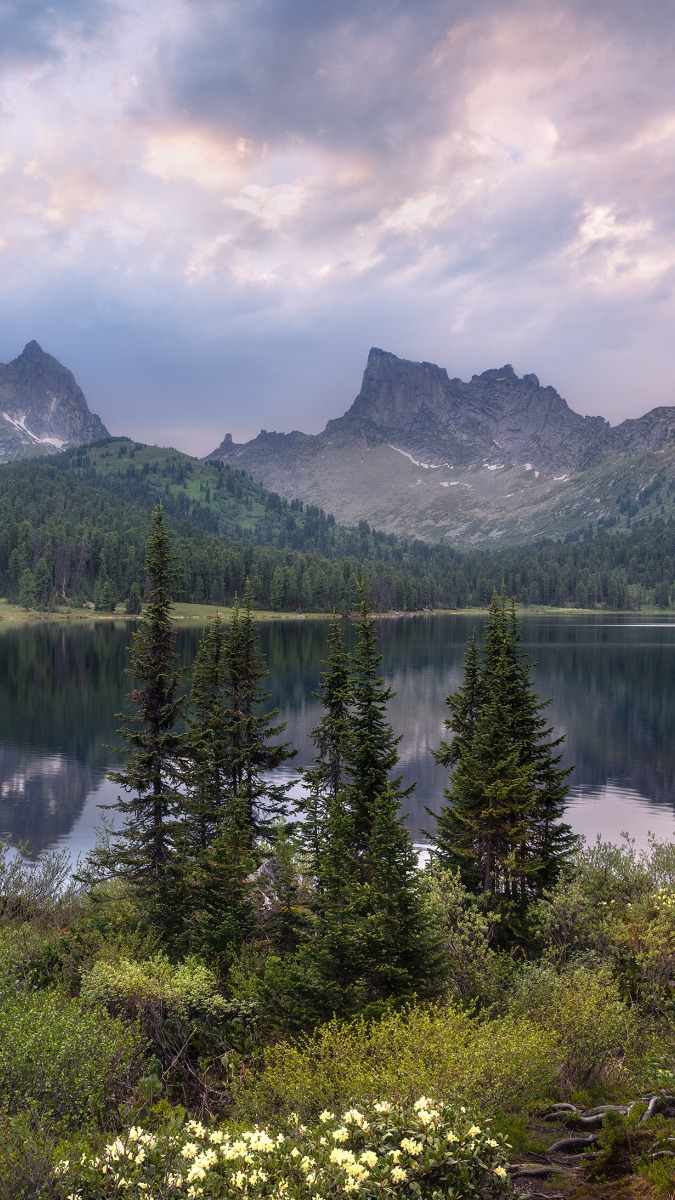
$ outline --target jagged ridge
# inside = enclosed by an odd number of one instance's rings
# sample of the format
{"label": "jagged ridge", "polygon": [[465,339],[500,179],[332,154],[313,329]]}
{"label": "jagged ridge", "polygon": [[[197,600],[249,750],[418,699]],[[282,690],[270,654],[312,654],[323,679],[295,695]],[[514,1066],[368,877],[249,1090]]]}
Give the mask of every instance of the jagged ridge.
{"label": "jagged ridge", "polygon": [[[527,541],[543,536],[560,538],[591,521],[613,521],[625,507],[625,488],[637,502],[643,489],[675,476],[671,461],[675,431],[675,408],[660,408],[612,429],[602,417],[585,417],[574,412],[552,386],[542,387],[534,373],[520,378],[509,364],[462,381],[435,364],[409,362],[374,347],[370,352],[359,395],[343,416],[330,421],[320,435],[262,433],[248,444],[236,445],[228,435],[211,456],[248,470],[267,487],[340,514],[341,522],[355,523],[362,519],[391,532],[468,545],[499,538],[503,544]],[[618,472],[616,458],[624,460]]]}

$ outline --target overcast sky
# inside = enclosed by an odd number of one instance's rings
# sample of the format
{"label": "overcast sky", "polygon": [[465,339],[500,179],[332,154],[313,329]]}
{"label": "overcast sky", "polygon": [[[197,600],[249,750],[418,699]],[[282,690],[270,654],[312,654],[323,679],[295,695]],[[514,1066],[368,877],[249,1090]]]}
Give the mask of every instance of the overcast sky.
{"label": "overcast sky", "polygon": [[9,361],[34,337],[74,372],[91,405],[112,431],[205,454],[230,430],[238,441],[267,429],[317,431],[347,408],[356,394],[371,344],[408,358],[437,362],[463,378],[507,362],[557,388],[575,410],[618,420],[675,400],[675,18],[672,0],[573,0],[567,3],[494,0],[65,0],[5,0],[0,5],[0,361]]}

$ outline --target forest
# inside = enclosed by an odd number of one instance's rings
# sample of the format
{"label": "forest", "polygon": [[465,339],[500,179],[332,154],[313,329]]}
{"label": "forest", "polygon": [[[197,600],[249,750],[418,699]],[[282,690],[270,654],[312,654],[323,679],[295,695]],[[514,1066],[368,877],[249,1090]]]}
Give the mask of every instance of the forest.
{"label": "forest", "polygon": [[630,843],[585,845],[564,822],[569,770],[560,766],[561,737],[547,722],[547,705],[533,689],[514,602],[503,586],[493,592],[482,642],[469,639],[462,682],[446,699],[445,734],[431,752],[449,771],[444,805],[430,819],[429,858],[417,861],[403,818],[409,793],[397,774],[399,738],[391,725],[366,577],[358,581],[355,646],[349,653],[339,614],[331,622],[317,694],[322,709],[301,800],[292,803],[272,772],[294,755],[269,699],[249,586],[226,624],[218,615],[204,628],[185,692],[171,616],[181,543],[159,505],[153,511],[142,565],[148,587],[130,647],[131,686],[121,728],[125,750],[111,778],[119,786],[115,824],[106,822],[95,850],[74,868],[62,850],[43,854],[34,866],[6,843],[0,851],[0,1192],[1,1200],[83,1200],[246,1196],[254,1200],[326,1200],[343,1195],[465,1200],[523,1195],[639,1196],[649,1200],[672,1197],[675,1126],[675,845],[656,841],[642,854]]}
{"label": "forest", "polygon": [[[249,579],[253,604],[260,610],[313,612],[350,611],[357,606],[360,574],[366,572],[372,606],[379,612],[486,606],[501,583],[525,605],[636,610],[645,604],[668,609],[675,589],[675,524],[660,518],[636,517],[628,531],[588,528],[573,540],[510,549],[470,552],[397,539],[371,530],[364,521],[357,529],[345,529],[320,510],[267,493],[242,472],[209,466],[222,485],[231,536],[205,527],[219,523],[207,503],[203,482],[203,502],[188,499],[178,476],[170,487],[162,472],[183,474],[193,459],[162,451],[157,472],[162,502],[176,542],[179,566],[175,596],[178,601],[230,605]],[[84,460],[79,453],[64,460],[6,464],[0,468],[0,592],[27,608],[51,609],[70,604],[92,603],[110,609],[145,589],[144,551],[154,494],[147,485],[67,465]],[[133,442],[122,444],[127,457],[135,452]],[[252,511],[256,513],[254,527],[246,524]],[[108,447],[100,443],[97,453],[104,455]]]}

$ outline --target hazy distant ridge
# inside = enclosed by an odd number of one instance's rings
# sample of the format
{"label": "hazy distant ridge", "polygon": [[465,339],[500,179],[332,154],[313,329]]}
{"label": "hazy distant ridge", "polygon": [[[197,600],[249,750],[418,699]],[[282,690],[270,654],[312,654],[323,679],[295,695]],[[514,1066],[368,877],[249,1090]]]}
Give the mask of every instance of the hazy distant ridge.
{"label": "hazy distant ridge", "polygon": [[319,435],[262,433],[252,441],[237,446],[228,435],[210,456],[247,470],[266,487],[323,507],[349,524],[365,519],[375,526],[399,534],[473,545],[488,539],[511,543],[543,536],[561,537],[589,522],[612,522],[651,485],[667,486],[675,475],[671,456],[675,446],[675,408],[660,408],[612,429],[602,417],[584,417],[574,412],[552,386],[542,387],[536,375],[517,376],[510,365],[484,372],[465,383],[435,364],[411,362],[376,348],[370,351],[360,393],[344,415],[330,422]]}

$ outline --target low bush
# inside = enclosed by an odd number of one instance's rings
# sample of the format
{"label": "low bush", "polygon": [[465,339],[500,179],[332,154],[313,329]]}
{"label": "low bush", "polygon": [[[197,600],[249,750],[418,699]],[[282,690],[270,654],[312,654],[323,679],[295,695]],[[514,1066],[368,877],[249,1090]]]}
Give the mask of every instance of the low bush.
{"label": "low bush", "polygon": [[450,1102],[471,1104],[478,1110],[515,1107],[525,1096],[544,1097],[555,1087],[556,1068],[560,1057],[560,1041],[553,1029],[546,1031],[529,1020],[507,1017],[481,1022],[451,1006],[419,1006],[369,1023],[362,1018],[344,1024],[334,1020],[295,1043],[283,1042],[265,1048],[263,1069],[233,1083],[237,1111],[246,1119],[269,1118],[278,1112],[294,1110],[308,1120],[326,1106],[337,1108],[352,1101],[362,1103],[378,1095],[397,1095],[410,1102],[422,1090]]}
{"label": "low bush", "polygon": [[613,1082],[620,1076],[625,1056],[636,1047],[640,1029],[635,1013],[624,1004],[620,996],[618,985],[608,968],[600,966],[593,970],[586,966],[571,967],[559,974],[551,965],[530,965],[522,971],[509,1003],[510,1010],[514,1017],[526,1018],[536,1024],[544,1034],[554,1029],[558,1035],[560,1050],[557,1065],[557,1082],[562,1092],[591,1087],[600,1081]]}
{"label": "low bush", "polygon": [[343,1111],[340,1117],[325,1109],[313,1127],[305,1127],[293,1113],[284,1131],[277,1132],[258,1126],[233,1133],[191,1121],[178,1129],[154,1133],[135,1127],[105,1147],[102,1153],[72,1164],[66,1161],[56,1167],[56,1176],[74,1200],[96,1200],[123,1195],[131,1200],[143,1197],[208,1196],[210,1200],[242,1194],[252,1199],[281,1196],[291,1200],[312,1200],[317,1196],[353,1194],[354,1198],[381,1196],[450,1197],[456,1200],[503,1195],[508,1189],[503,1140],[477,1125],[469,1116],[424,1097],[408,1106],[382,1102]]}
{"label": "low bush", "polygon": [[73,863],[68,850],[48,850],[33,863],[25,857],[25,847],[20,845],[13,849],[7,840],[0,839],[0,924],[12,923],[29,920],[34,924],[43,927],[52,927],[66,924],[79,912],[82,900],[82,889],[72,872]]}
{"label": "low bush", "polygon": [[4,998],[0,1008],[0,1103],[9,1113],[24,1109],[36,1115],[48,1113],[55,1121],[75,1125],[87,1121],[104,1119],[128,1094],[140,1070],[144,1043],[137,1032],[105,1014],[88,1011],[77,1001],[64,996],[53,988]]}
{"label": "low bush", "polygon": [[171,964],[164,954],[140,962],[124,959],[115,962],[99,960],[82,976],[81,997],[83,1003],[140,1026],[159,1065],[160,1086],[169,1085],[187,1103],[197,1104],[202,1111],[214,1111],[228,1099],[227,1085],[240,1057],[250,1057],[256,1038],[257,1013],[253,1005],[245,1001],[228,1000],[220,993],[215,975],[197,959],[187,959],[177,965]]}

